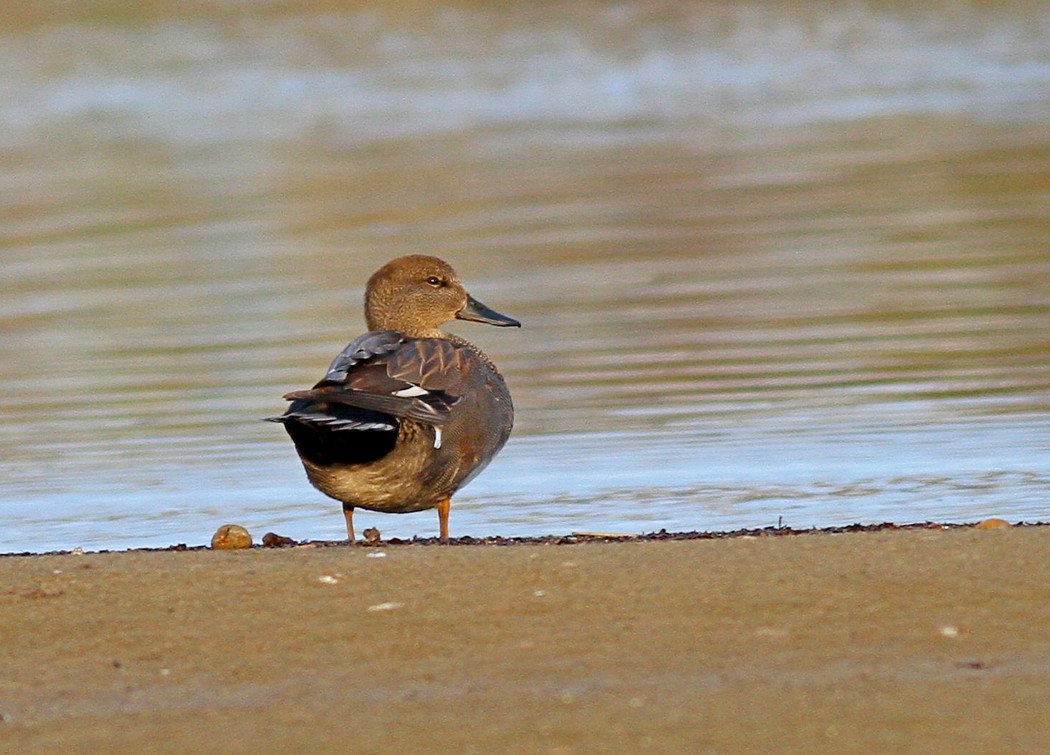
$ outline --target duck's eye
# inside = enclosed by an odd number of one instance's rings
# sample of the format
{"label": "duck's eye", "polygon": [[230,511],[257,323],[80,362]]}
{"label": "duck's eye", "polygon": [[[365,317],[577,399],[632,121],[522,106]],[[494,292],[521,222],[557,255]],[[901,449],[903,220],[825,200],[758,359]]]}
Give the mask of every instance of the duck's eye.
{"label": "duck's eye", "polygon": [[436,276],[429,276],[426,282],[430,285],[435,287],[439,287],[443,284],[440,278]]}

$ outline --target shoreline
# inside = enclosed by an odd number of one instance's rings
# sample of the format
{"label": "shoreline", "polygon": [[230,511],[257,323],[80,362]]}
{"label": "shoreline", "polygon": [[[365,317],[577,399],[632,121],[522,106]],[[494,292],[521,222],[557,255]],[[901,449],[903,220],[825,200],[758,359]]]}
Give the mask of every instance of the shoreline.
{"label": "shoreline", "polygon": [[16,752],[461,752],[1050,752],[1050,592],[1050,527],[1042,524],[998,527],[920,525],[768,535],[577,543],[571,549],[530,542],[507,547],[313,547],[108,552],[0,558],[0,750]]}
{"label": "shoreline", "polygon": [[[920,522],[901,524],[886,522],[874,524],[855,524],[823,527],[799,528],[773,526],[723,531],[652,532],[646,533],[574,532],[565,535],[508,537],[500,536],[475,537],[471,536],[453,537],[444,542],[436,537],[390,538],[385,540],[378,536],[372,540],[359,538],[352,544],[344,540],[298,540],[268,532],[257,540],[253,537],[250,548],[238,547],[229,550],[259,549],[380,547],[425,546],[481,546],[572,545],[592,543],[652,542],[767,537],[784,537],[831,534],[885,532],[889,531],[1024,528],[1050,527],[1050,521],[1021,521],[1012,523],[996,517],[974,522]],[[0,558],[99,554],[192,552],[214,550],[214,546],[179,543],[170,546],[88,550],[79,547],[68,550],[43,551],[0,552]]]}

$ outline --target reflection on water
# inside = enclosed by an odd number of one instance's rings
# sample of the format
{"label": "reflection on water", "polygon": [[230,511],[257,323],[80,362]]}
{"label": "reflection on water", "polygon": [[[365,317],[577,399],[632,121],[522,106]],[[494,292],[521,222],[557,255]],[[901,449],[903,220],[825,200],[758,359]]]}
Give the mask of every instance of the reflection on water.
{"label": "reflection on water", "polygon": [[[0,44],[0,253],[5,275],[0,312],[0,476],[0,551],[204,542],[226,520],[301,538],[341,536],[339,508],[308,486],[284,433],[256,419],[280,410],[283,391],[315,381],[336,351],[361,330],[360,288],[378,263],[413,250],[452,260],[477,297],[525,322],[520,333],[457,325],[500,363],[515,395],[519,426],[502,456],[454,502],[452,533],[517,535],[586,530],[716,529],[892,520],[1046,519],[1050,494],[1050,246],[1050,10],[1038,3],[943,8],[653,4],[639,3],[443,9],[224,7],[189,15],[156,3],[119,17],[17,17]],[[436,532],[432,513],[388,517],[361,512],[362,522],[395,537]]]}

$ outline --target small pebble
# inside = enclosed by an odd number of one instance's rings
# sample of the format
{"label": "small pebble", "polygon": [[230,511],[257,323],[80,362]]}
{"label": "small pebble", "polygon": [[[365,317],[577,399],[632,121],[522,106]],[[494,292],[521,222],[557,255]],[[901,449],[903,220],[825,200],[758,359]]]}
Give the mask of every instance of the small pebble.
{"label": "small pebble", "polygon": [[367,558],[385,558],[387,554],[381,551],[374,551],[376,552],[371,552],[367,554]]}
{"label": "small pebble", "polygon": [[958,627],[951,625],[945,625],[940,628],[940,632],[944,637],[953,638],[958,637],[959,633]]}
{"label": "small pebble", "polygon": [[366,609],[370,612],[375,612],[393,610],[397,609],[403,606],[403,603],[391,602],[386,602],[370,606]]}
{"label": "small pebble", "polygon": [[990,518],[980,522],[976,526],[977,529],[994,529],[1007,527],[1011,526],[1009,522],[1000,518]]}
{"label": "small pebble", "polygon": [[331,575],[322,575],[318,581],[324,584],[338,584],[338,579]]}
{"label": "small pebble", "polygon": [[253,543],[251,536],[245,528],[239,525],[231,524],[227,524],[220,527],[214,535],[211,541],[211,548],[220,550],[235,549],[244,549],[251,548]]}
{"label": "small pebble", "polygon": [[262,539],[262,543],[264,547],[284,547],[293,546],[297,543],[294,539],[276,534],[272,532],[267,532]]}

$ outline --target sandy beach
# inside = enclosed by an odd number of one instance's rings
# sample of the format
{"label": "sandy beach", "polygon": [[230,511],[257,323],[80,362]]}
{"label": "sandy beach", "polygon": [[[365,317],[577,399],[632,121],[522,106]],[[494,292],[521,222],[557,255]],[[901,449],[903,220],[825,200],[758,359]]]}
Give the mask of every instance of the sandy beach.
{"label": "sandy beach", "polygon": [[658,542],[458,547],[420,545],[14,556],[0,558],[2,676],[0,680],[0,748],[4,752],[603,752],[1047,752],[1050,744],[1050,526],[994,529],[932,529]]}

